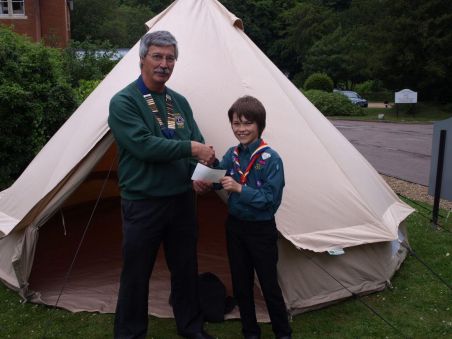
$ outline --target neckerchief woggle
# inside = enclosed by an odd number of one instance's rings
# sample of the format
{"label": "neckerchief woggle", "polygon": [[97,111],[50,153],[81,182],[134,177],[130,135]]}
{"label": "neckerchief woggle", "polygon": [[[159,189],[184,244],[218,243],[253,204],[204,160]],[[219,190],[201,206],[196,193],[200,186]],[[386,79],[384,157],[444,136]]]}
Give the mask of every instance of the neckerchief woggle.
{"label": "neckerchief woggle", "polygon": [[173,109],[172,100],[171,96],[166,92],[165,97],[167,116],[167,120],[168,126],[164,125],[160,114],[156,104],[149,90],[144,83],[141,74],[136,81],[136,83],[146,102],[148,106],[154,115],[160,127],[162,134],[168,139],[172,139],[175,134],[175,119]]}
{"label": "neckerchief woggle", "polygon": [[250,157],[250,161],[244,173],[243,171],[242,171],[240,166],[239,155],[239,148],[240,147],[236,146],[233,152],[233,163],[234,169],[240,176],[240,184],[245,185],[246,185],[248,175],[255,162],[260,156],[263,152],[269,148],[268,144],[263,141],[265,140],[261,140],[260,144]]}

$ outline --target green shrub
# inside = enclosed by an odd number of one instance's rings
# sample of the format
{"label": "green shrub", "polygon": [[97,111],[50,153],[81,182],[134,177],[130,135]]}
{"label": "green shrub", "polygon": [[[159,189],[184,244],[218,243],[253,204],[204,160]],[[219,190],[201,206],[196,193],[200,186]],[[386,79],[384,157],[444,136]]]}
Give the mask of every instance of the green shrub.
{"label": "green shrub", "polygon": [[323,73],[312,73],[306,80],[303,87],[305,91],[312,90],[319,90],[327,92],[332,92],[333,90],[334,85],[333,81],[327,74]]}
{"label": "green shrub", "polygon": [[378,92],[383,90],[383,88],[380,81],[376,80],[368,80],[366,81],[355,85],[354,90],[362,95],[374,92]]}
{"label": "green shrub", "polygon": [[363,95],[368,101],[377,102],[383,102],[385,101],[390,102],[394,102],[394,96],[395,96],[394,92],[391,92],[387,90],[385,91],[375,92],[367,93],[363,93]]}
{"label": "green shrub", "polygon": [[75,89],[75,92],[78,104],[79,105],[85,100],[98,85],[101,81],[102,80],[80,80],[79,83],[79,87]]}
{"label": "green shrub", "polygon": [[95,42],[87,40],[82,42],[72,41],[71,42],[70,46],[65,49],[63,55],[64,55],[63,62],[65,70],[71,80],[71,84],[75,88],[79,86],[81,80],[101,80],[110,72],[117,62],[115,59],[116,50],[107,42]]}
{"label": "green shrub", "polygon": [[377,80],[368,80],[364,82],[355,85],[354,90],[364,97],[369,101],[373,101],[382,102],[386,101],[389,102],[394,102],[394,93],[388,90],[383,87],[381,81]]}
{"label": "green shrub", "polygon": [[364,115],[364,111],[361,107],[354,105],[344,96],[338,93],[330,93],[318,90],[310,90],[303,93],[316,107],[321,112],[326,116],[353,116]]}
{"label": "green shrub", "polygon": [[0,26],[0,133],[0,189],[5,188],[15,180],[37,153],[73,111],[76,107],[75,95],[63,70],[60,50],[45,47],[39,43],[32,43],[26,38],[14,33],[8,28]]}
{"label": "green shrub", "polygon": [[298,88],[302,89],[304,85],[304,76],[302,72],[295,74],[292,79],[292,83]]}

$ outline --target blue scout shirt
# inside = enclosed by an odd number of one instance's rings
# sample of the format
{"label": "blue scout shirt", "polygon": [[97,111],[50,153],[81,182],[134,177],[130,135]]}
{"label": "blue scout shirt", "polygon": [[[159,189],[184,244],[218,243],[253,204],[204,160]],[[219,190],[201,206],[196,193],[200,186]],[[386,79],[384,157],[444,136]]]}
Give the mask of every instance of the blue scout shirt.
{"label": "blue scout shirt", "polygon": [[[283,189],[285,184],[284,177],[283,164],[281,159],[277,152],[268,147],[257,159],[249,173],[246,185],[242,186],[242,193],[231,192],[228,201],[228,209],[230,214],[241,220],[255,221],[272,220],[281,202]],[[241,170],[244,171],[248,165],[252,154],[260,144],[261,140],[260,138],[245,148],[240,143],[239,147],[239,158]],[[231,176],[238,182],[240,182],[240,174],[235,171],[233,166],[234,156],[233,154],[235,147],[231,147],[226,153],[219,165],[220,168],[227,169],[227,175]]]}

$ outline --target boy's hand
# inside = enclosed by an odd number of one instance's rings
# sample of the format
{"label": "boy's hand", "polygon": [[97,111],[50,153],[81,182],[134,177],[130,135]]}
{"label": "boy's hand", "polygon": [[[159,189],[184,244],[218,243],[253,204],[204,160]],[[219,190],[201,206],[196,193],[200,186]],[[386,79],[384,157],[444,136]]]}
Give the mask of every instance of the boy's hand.
{"label": "boy's hand", "polygon": [[211,190],[212,188],[212,183],[210,182],[198,180],[194,180],[196,181],[193,181],[193,188],[196,193],[200,194],[204,194]]}
{"label": "boy's hand", "polygon": [[235,192],[240,193],[242,190],[242,185],[234,180],[233,178],[229,176],[225,176],[220,181],[224,189],[229,192]]}

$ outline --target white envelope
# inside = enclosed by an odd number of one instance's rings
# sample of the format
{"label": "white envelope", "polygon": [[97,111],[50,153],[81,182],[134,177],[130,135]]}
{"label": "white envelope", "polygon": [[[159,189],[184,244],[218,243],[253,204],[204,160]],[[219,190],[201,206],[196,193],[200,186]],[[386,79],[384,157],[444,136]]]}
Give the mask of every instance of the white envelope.
{"label": "white envelope", "polygon": [[198,163],[193,174],[191,179],[194,180],[199,180],[212,182],[217,183],[221,182],[220,181],[220,179],[224,177],[226,173],[226,170],[218,169],[213,169],[204,165],[200,163]]}

